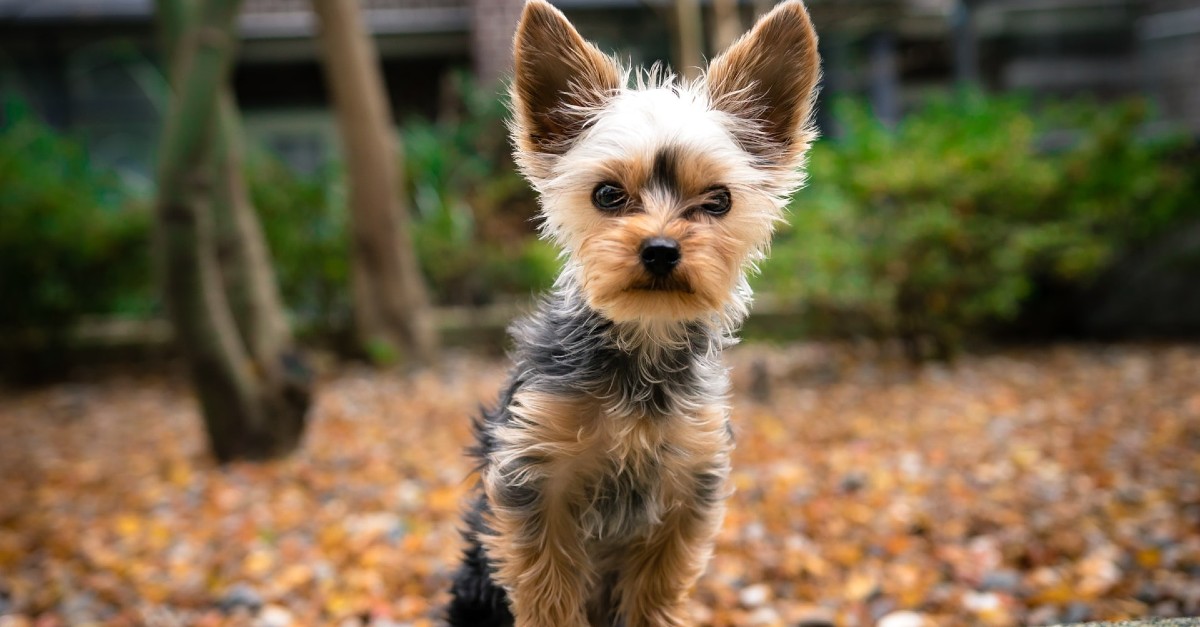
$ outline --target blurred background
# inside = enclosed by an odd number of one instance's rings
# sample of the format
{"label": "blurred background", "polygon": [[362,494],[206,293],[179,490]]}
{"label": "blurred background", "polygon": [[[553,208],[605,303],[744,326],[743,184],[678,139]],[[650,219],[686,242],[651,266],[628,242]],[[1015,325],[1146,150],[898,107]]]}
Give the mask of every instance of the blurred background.
{"label": "blurred background", "polygon": [[[1190,228],[1196,217],[1195,138],[1200,126],[1198,5],[1193,2],[965,2],[926,0],[910,2],[813,2],[826,69],[818,118],[825,138],[813,155],[813,186],[797,198],[794,215],[757,284],[764,301],[759,313],[784,314],[780,332],[927,336],[944,352],[982,332],[1118,337],[1194,334],[1200,324],[1200,298],[1185,277],[1196,270]],[[146,0],[3,0],[0,6],[0,87],[4,100],[3,263],[6,338],[69,326],[77,349],[115,340],[143,347],[167,338],[149,254],[150,208],[169,95],[152,3]],[[499,332],[512,304],[547,286],[556,271],[555,254],[533,236],[534,198],[513,171],[502,124],[505,112],[499,81],[510,68],[510,38],[521,1],[382,0],[361,6],[387,108],[403,158],[394,159],[415,250],[431,306],[476,308]],[[314,12],[301,0],[245,0],[233,28],[238,40],[226,87],[237,103],[246,187],[270,248],[283,301],[301,336],[323,343],[352,336],[346,165]],[[694,68],[725,46],[771,3],[566,0],[561,5],[587,38],[637,65],[661,61]],[[62,365],[22,357],[8,360],[28,377]],[[472,345],[483,339],[474,333],[443,338]]]}
{"label": "blurred background", "polygon": [[[504,125],[511,42],[522,0],[0,0],[0,625],[153,624],[434,624],[457,549],[456,514],[470,482],[468,416],[493,399],[504,378],[505,328],[557,275],[558,253],[536,237],[535,197],[514,169]],[[811,0],[825,68],[809,177],[758,276],[746,343],[732,354],[739,445],[730,515],[693,607],[700,625],[1009,625],[1200,613],[1200,62],[1200,3],[1195,0]],[[690,77],[774,4],[768,0],[553,0],[591,41],[637,66],[663,61]]]}

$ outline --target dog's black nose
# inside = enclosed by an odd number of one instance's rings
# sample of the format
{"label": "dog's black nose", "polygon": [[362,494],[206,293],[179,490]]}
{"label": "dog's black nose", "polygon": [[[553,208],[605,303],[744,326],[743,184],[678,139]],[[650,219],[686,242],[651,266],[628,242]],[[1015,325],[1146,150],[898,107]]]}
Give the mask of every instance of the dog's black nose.
{"label": "dog's black nose", "polygon": [[680,261],[681,255],[678,242],[673,239],[662,237],[652,237],[644,241],[640,253],[640,258],[645,268],[653,274],[659,277],[666,277]]}

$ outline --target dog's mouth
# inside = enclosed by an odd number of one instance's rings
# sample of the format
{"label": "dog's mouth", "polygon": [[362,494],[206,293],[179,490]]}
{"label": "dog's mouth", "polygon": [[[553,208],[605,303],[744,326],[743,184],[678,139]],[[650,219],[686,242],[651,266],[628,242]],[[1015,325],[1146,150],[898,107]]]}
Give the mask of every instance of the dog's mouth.
{"label": "dog's mouth", "polygon": [[649,292],[673,292],[691,294],[695,292],[685,279],[670,277],[656,278],[638,282],[630,286],[626,291]]}

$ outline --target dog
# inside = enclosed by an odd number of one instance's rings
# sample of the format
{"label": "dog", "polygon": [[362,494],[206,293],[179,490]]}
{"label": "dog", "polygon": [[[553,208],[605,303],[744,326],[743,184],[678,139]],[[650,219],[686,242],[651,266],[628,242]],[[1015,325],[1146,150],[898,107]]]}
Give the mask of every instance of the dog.
{"label": "dog", "polygon": [[531,316],[512,326],[514,367],[497,405],[475,422],[480,481],[465,521],[466,550],[453,582],[447,620],[453,626],[571,627],[584,625],[671,626],[690,624],[687,593],[703,572],[723,518],[733,442],[728,401],[729,381],[720,357],[747,313],[751,295],[746,276],[764,256],[791,194],[803,184],[804,158],[817,133],[811,122],[820,71],[816,32],[801,1],[782,2],[692,81],[681,80],[657,66],[634,74],[584,40],[560,11],[543,0],[527,0],[515,35],[511,133],[518,167],[540,196],[541,233],[563,250],[564,270]]}

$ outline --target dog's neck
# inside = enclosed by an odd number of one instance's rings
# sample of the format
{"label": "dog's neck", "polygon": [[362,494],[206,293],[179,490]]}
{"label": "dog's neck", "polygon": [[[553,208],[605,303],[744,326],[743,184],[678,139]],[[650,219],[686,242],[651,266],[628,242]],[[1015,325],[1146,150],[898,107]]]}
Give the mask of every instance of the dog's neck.
{"label": "dog's neck", "polygon": [[728,386],[720,352],[735,341],[723,315],[715,315],[705,320],[670,322],[613,322],[587,305],[579,285],[569,277],[559,282],[533,315],[514,325],[516,373],[528,386],[558,394],[586,393],[599,399],[607,410],[617,414],[652,417],[686,413],[722,398]]}

